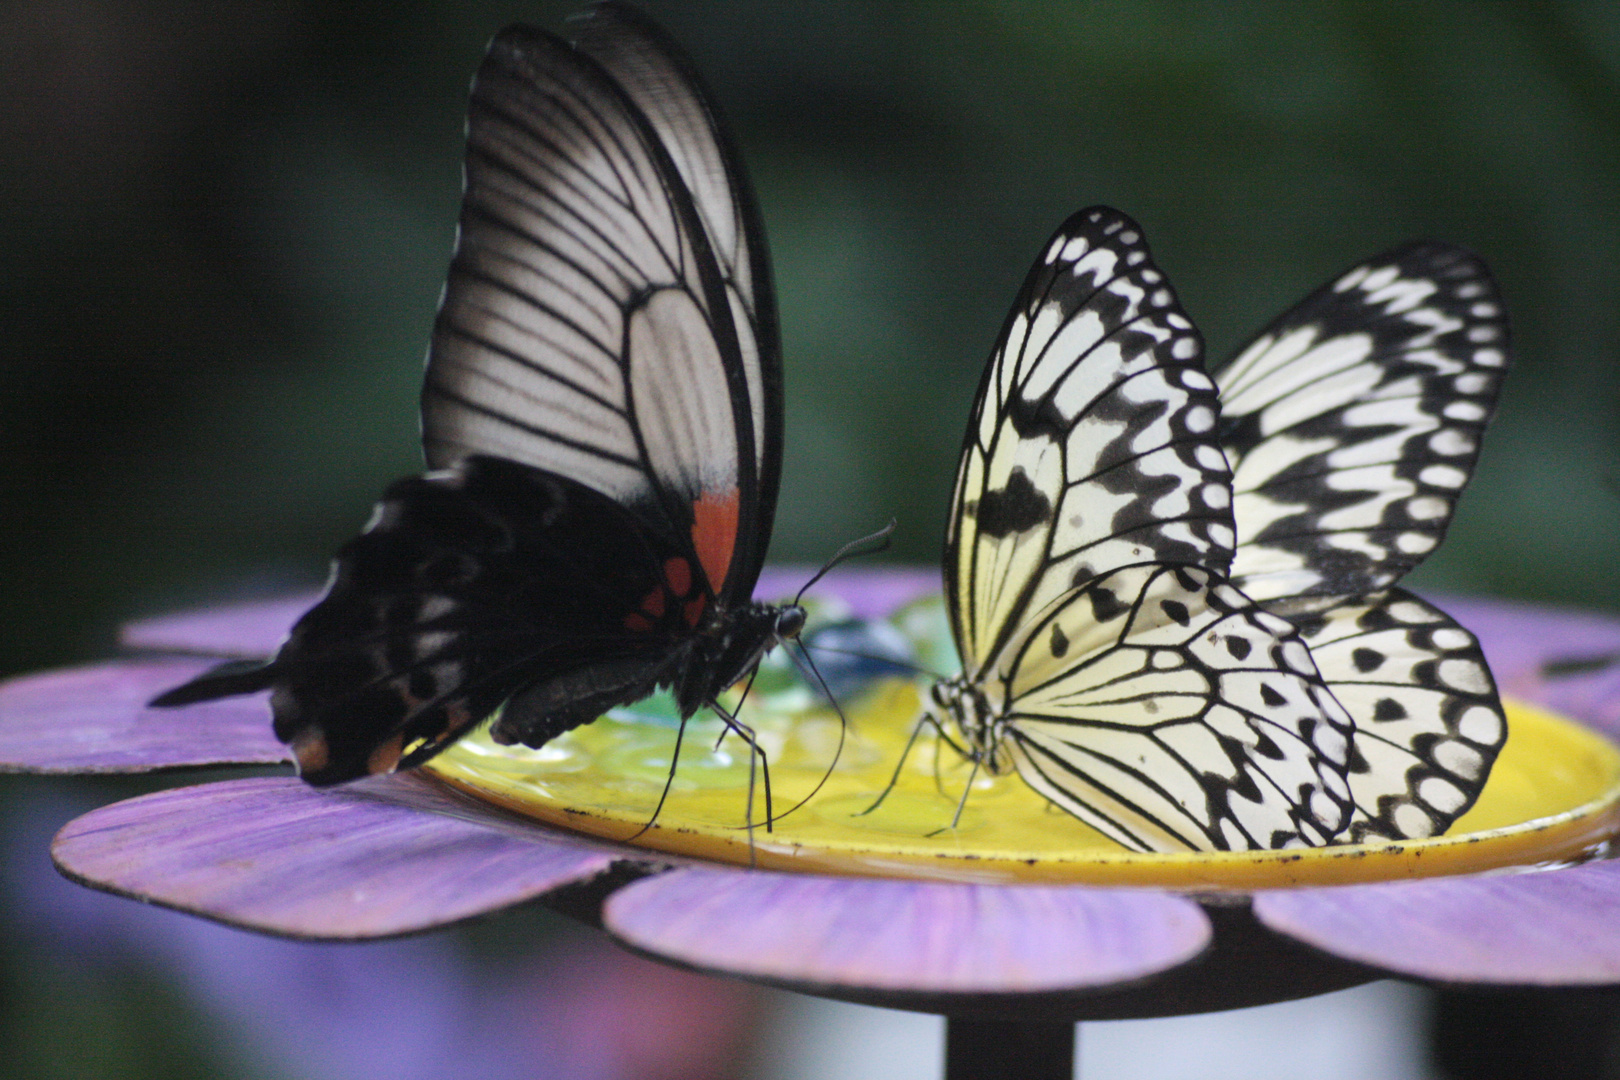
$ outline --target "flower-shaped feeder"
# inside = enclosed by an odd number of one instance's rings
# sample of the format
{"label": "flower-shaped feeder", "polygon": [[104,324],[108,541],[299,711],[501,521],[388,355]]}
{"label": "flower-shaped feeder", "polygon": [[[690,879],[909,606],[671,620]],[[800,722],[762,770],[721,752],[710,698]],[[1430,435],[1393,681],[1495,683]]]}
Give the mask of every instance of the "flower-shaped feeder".
{"label": "flower-shaped feeder", "polygon": [[[975,778],[958,828],[947,829],[969,771],[920,742],[875,810],[910,730],[917,692],[908,680],[838,678],[851,720],[841,753],[835,714],[781,668],[763,670],[744,712],[769,756],[776,823],[764,830],[763,779],[734,735],[716,745],[717,726],[693,722],[665,806],[648,827],[669,771],[676,723],[655,701],[619,712],[534,752],[467,739],[420,773],[314,790],[293,777],[259,777],[165,790],[92,811],[61,829],[53,853],[64,874],[91,885],[268,933],[348,940],[416,933],[535,898],[599,926],[631,949],[667,962],[843,1000],[946,1014],[949,1075],[991,1075],[1016,1060],[1022,1076],[1069,1075],[1075,1021],[1194,1013],[1288,1000],[1391,976],[1446,985],[1567,987],[1620,984],[1620,939],[1611,914],[1620,897],[1620,865],[1594,858],[1617,825],[1620,754],[1598,733],[1620,731],[1620,676],[1601,660],[1620,652],[1620,620],[1488,601],[1447,601],[1446,607],[1479,635],[1510,704],[1511,736],[1481,800],[1446,837],[1415,842],[1248,854],[1142,855],[1125,853],[1044,804],[1015,777]],[[146,656],[15,680],[0,687],[0,768],[38,772],[134,772],[208,764],[284,762],[262,698],[227,700],[175,711],[146,710],[145,700],[226,655],[267,654],[303,603],[249,605],[137,624],[125,637]],[[823,591],[860,618],[874,618],[935,587],[932,573],[844,570]],[[944,666],[937,603],[905,606],[884,629],[911,642],[920,665]],[[768,574],[760,593],[787,592],[796,575]],[[1520,701],[1558,708],[1590,729]]]}

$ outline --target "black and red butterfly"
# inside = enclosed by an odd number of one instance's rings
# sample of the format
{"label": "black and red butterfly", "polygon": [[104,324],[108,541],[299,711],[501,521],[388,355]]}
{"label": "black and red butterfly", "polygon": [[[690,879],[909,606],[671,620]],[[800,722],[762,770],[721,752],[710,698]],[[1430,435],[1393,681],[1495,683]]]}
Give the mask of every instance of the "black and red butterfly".
{"label": "black and red butterfly", "polygon": [[267,664],[219,669],[162,695],[153,704],[176,705],[270,688],[276,736],[291,746],[303,779],[319,786],[421,764],[499,710],[491,732],[496,742],[534,746],[667,686],[686,718],[752,670],[764,653],[803,627],[803,609],[751,601],[771,530],[783,451],[780,350],[769,266],[755,203],[733,148],[690,63],[664,32],[621,4],[601,3],[582,15],[572,44],[541,30],[514,26],[495,37],[471,89],[464,199],[458,240],[435,327],[422,400],[423,439],[430,472],[391,485],[365,531],[339,550],[329,588]]}

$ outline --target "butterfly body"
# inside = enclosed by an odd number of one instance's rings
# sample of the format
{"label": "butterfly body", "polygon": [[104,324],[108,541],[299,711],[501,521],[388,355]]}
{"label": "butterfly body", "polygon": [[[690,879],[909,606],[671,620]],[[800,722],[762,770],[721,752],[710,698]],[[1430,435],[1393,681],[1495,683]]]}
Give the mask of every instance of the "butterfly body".
{"label": "butterfly body", "polygon": [[615,707],[669,688],[684,719],[752,671],[766,651],[803,628],[804,610],[752,601],[775,511],[783,442],[780,353],[766,252],[753,199],[730,144],[689,62],[663,32],[630,8],[609,1],[584,12],[574,42],[516,25],[495,37],[474,82],[469,110],[465,191],[455,252],[435,326],[422,395],[423,445],[431,471],[390,486],[365,531],[339,550],[325,597],[299,620],[274,659],[257,669],[209,673],[156,699],[167,706],[269,687],[276,735],[291,746],[303,778],[318,785],[418,765],[488,718],[495,741],[537,747]]}

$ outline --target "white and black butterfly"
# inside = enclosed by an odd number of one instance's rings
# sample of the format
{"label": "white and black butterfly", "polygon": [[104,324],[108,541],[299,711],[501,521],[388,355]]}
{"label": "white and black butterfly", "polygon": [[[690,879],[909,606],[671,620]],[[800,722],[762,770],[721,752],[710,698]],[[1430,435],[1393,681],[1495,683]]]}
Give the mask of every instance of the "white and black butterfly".
{"label": "white and black butterfly", "polygon": [[1092,207],[1061,226],[1031,272],[999,338],[975,400],[958,473],[945,550],[945,600],[965,671],[934,686],[930,716],[980,766],[998,774],[1015,768],[1034,789],[1111,838],[1137,850],[1242,849],[1324,844],[1340,836],[1351,818],[1349,718],[1325,686],[1294,626],[1252,602],[1227,581],[1235,542],[1230,473],[1218,441],[1219,406],[1215,386],[1202,367],[1202,340],[1151,260],[1139,226],[1114,210]]}
{"label": "white and black butterfly", "polygon": [[[964,456],[947,548],[947,598],[967,671],[935,688],[936,722],[953,721],[974,760],[996,771],[1013,764],[1037,791],[1134,849],[1262,847],[1437,835],[1475,801],[1507,732],[1492,680],[1474,637],[1432,606],[1391,585],[1438,543],[1472,467],[1506,359],[1506,329],[1499,298],[1483,264],[1458,248],[1420,243],[1357,266],[1266,329],[1220,373],[1218,444],[1194,398],[1178,389],[1164,355],[1122,366],[1115,355],[1146,328],[1172,358],[1178,329],[1186,334],[1181,360],[1197,365],[1197,338],[1169,295],[1145,292],[1162,277],[1066,282],[1037,266],[987,371]],[[1199,521],[1209,543],[1190,552],[1207,597],[1201,620],[1157,617],[1168,572],[1188,576],[1187,526]],[[1242,697],[1221,639],[1258,664],[1263,708]],[[1352,809],[1335,827],[1326,811],[1298,829],[1298,807],[1341,798],[1347,781]],[[1284,694],[1272,667],[1299,674],[1321,716],[1310,716]],[[1225,631],[1238,616],[1284,643],[1263,655],[1256,640]],[[1235,715],[1265,734],[1264,716],[1298,739],[1246,742]],[[1096,394],[1156,368],[1128,404]],[[1136,239],[1137,229],[1108,210],[1080,215]],[[1044,395],[1060,414],[1044,431],[1027,420]],[[1300,783],[1301,756],[1316,753],[1320,787]],[[1105,263],[1149,267],[1145,254],[1112,249]],[[1144,430],[1170,422],[1145,440],[1120,421],[1133,407]],[[1066,410],[1052,388],[1074,382],[1086,387]],[[1048,250],[1048,264],[1074,244],[1067,227]],[[1000,511],[1014,491],[1022,512],[1013,520]],[[991,613],[977,633],[970,615],[977,604]],[[1312,661],[1289,659],[1303,637]],[[1353,723],[1347,755],[1337,738]],[[1186,632],[1215,626],[1215,638]],[[984,506],[998,513],[987,531]]]}
{"label": "white and black butterfly", "polygon": [[1221,441],[1232,467],[1238,545],[1231,569],[1235,586],[1300,629],[1324,678],[1357,724],[1349,778],[1357,809],[1347,839],[1412,838],[1440,834],[1476,800],[1508,730],[1491,675],[1475,638],[1446,614],[1394,584],[1439,544],[1474,465],[1508,359],[1508,331],[1502,302],[1487,268],[1471,253],[1449,245],[1418,242],[1378,256],[1343,273],[1265,329],[1217,374],[1222,410]]}
{"label": "white and black butterfly", "polygon": [[390,486],[365,532],[340,550],[329,587],[268,664],[212,672],[157,699],[169,706],[270,687],[276,735],[292,747],[303,779],[322,785],[420,764],[499,709],[494,739],[536,747],[618,705],[671,686],[683,718],[706,705],[803,624],[803,609],[752,603],[774,515],[783,444],[779,340],[767,258],[756,208],[734,151],[689,62],[663,32],[628,8],[607,2],[584,13],[572,44],[543,31],[513,26],[494,38],[472,88],[460,233],[433,336],[422,401],[423,440],[431,472]]}

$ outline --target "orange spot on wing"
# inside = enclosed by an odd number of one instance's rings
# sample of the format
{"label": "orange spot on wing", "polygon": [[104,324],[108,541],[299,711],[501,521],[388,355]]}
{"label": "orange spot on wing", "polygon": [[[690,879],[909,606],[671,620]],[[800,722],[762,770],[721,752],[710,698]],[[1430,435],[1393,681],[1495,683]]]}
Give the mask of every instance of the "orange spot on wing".
{"label": "orange spot on wing", "polygon": [[701,594],[685,605],[684,615],[689,626],[696,627],[705,605],[706,597]]}
{"label": "orange spot on wing", "polygon": [[712,589],[718,591],[723,587],[733,556],[738,529],[739,505],[740,492],[736,487],[724,492],[706,492],[693,505],[694,522],[692,528],[693,544]]}
{"label": "orange spot on wing", "polygon": [[371,751],[367,763],[367,771],[373,775],[390,773],[394,771],[403,753],[403,733],[397,733]]}
{"label": "orange spot on wing", "polygon": [[665,591],[663,587],[659,586],[650,591],[641,603],[641,611],[651,618],[656,619],[664,614],[666,607]]}
{"label": "orange spot on wing", "polygon": [[652,629],[652,622],[645,616],[637,612],[633,612],[625,617],[624,622],[625,627],[634,632],[646,632]]}
{"label": "orange spot on wing", "polygon": [[300,776],[325,770],[330,762],[329,746],[322,732],[313,728],[306,728],[293,737],[290,745],[297,763]]}
{"label": "orange spot on wing", "polygon": [[689,593],[691,586],[691,569],[689,563],[683,558],[677,556],[667,559],[663,567],[665,578],[675,596],[684,597]]}

